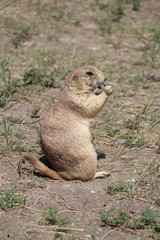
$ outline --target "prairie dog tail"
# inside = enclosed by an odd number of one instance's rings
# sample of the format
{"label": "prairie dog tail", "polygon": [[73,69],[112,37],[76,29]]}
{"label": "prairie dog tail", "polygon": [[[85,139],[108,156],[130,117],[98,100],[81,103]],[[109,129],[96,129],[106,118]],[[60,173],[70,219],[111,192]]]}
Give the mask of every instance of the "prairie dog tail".
{"label": "prairie dog tail", "polygon": [[26,153],[22,153],[22,157],[26,160],[36,169],[48,177],[49,177],[55,180],[63,180],[63,178],[55,171],[49,168],[44,164],[40,161],[39,160],[35,155],[33,155]]}

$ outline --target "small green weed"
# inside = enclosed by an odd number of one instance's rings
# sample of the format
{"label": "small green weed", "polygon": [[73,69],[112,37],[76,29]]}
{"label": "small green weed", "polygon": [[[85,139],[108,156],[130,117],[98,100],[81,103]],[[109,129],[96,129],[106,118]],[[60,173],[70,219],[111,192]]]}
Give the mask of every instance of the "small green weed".
{"label": "small green weed", "polygon": [[54,77],[52,73],[49,73],[49,75],[44,67],[44,69],[36,68],[32,68],[28,70],[24,73],[23,77],[24,81],[24,82],[26,85],[31,84],[37,84],[48,87],[53,87],[54,85]]}
{"label": "small green weed", "polygon": [[21,197],[17,197],[16,194],[16,187],[12,188],[11,190],[7,191],[1,191],[0,189],[0,206],[3,210],[24,204],[25,204],[25,199]]}
{"label": "small green weed", "polygon": [[139,128],[139,116],[135,116],[137,117],[133,120],[131,119],[124,120],[124,122],[123,122],[125,127],[129,129],[136,130],[140,129]]}
{"label": "small green weed", "polygon": [[160,154],[160,134],[159,137],[157,145],[156,153]]}
{"label": "small green weed", "polygon": [[63,240],[63,237],[61,233],[57,232],[55,232],[54,236],[54,240],[56,239]]}
{"label": "small green weed", "polygon": [[105,222],[106,225],[113,227],[117,227],[121,225],[127,224],[128,223],[128,219],[129,217],[127,212],[122,211],[118,212],[117,216],[113,217],[112,218],[109,212],[109,211],[104,212],[106,213],[100,213],[100,217],[102,222]]}
{"label": "small green weed", "polygon": [[36,27],[35,24],[31,24],[29,25],[25,23],[21,20],[16,21],[14,17],[9,17],[5,19],[4,24],[7,33],[8,33],[12,36],[11,39],[11,41],[15,48],[18,48],[23,42],[27,41],[31,38],[33,31],[35,28]]}
{"label": "small green weed", "polygon": [[148,81],[150,77],[150,73],[145,73],[143,72],[139,73],[136,71],[132,73],[129,75],[129,79],[128,77],[127,80],[129,83],[134,93],[136,93],[137,89],[137,88],[140,84],[140,82],[143,86],[143,88],[146,88]]}
{"label": "small green weed", "polygon": [[6,119],[7,118],[3,117],[3,121],[4,133],[6,142],[7,148],[11,146],[12,145],[15,134],[13,130],[13,129],[9,123]]}
{"label": "small green weed", "polygon": [[133,4],[133,11],[139,11],[140,9],[140,0],[132,0]]}
{"label": "small green weed", "polygon": [[116,22],[119,22],[121,18],[125,15],[124,12],[124,6],[121,4],[117,6],[112,12],[113,16],[112,15],[112,20]]}
{"label": "small green weed", "polygon": [[158,189],[158,181],[160,174],[160,165],[156,162],[154,158],[152,158],[149,162],[148,160],[143,162],[142,163],[142,168],[137,169],[137,173],[139,177],[138,181],[139,183],[146,181],[147,183],[147,185],[149,190],[154,189]]}
{"label": "small green weed", "polygon": [[116,195],[120,193],[124,193],[127,194],[128,197],[133,198],[135,191],[135,183],[131,181],[126,181],[118,180],[120,181],[116,181],[112,183],[107,186],[107,193],[111,194],[109,195],[113,195],[117,194]]}
{"label": "small green weed", "polygon": [[1,84],[0,95],[0,107],[5,107],[9,102],[19,91],[19,87],[23,85],[22,84],[20,80],[20,79],[15,78],[12,82],[5,82],[2,86]]}
{"label": "small green weed", "polygon": [[20,151],[23,146],[23,140],[25,139],[25,135],[23,135],[20,131],[16,130],[16,124],[20,124],[22,122],[22,118],[4,117],[3,116],[3,120],[0,124],[0,138],[2,142],[1,146],[0,147],[0,152],[1,154],[4,153],[11,151],[12,152],[16,151]]}
{"label": "small green weed", "polygon": [[107,135],[113,138],[117,138],[115,137],[119,136],[120,132],[120,130],[112,127],[111,125],[107,124],[106,131],[107,129]]}
{"label": "small green weed", "polygon": [[145,52],[139,61],[135,62],[135,64],[140,65],[147,66],[153,68],[157,68],[159,64],[159,59],[160,45],[158,44],[153,43],[149,44],[148,43],[144,45]]}
{"label": "small green weed", "polygon": [[[151,211],[150,207],[147,206],[145,210],[142,212],[140,217],[131,219],[127,212],[123,211],[118,211],[118,213],[116,215],[113,211],[111,214],[111,211],[107,211],[104,213],[100,213],[100,217],[102,222],[103,222],[107,225],[113,227],[119,227],[122,225],[123,225],[127,228],[134,229],[144,229],[149,228],[153,229],[158,232],[160,231],[160,222],[157,218],[156,214],[155,214]],[[114,216],[114,217],[111,216],[115,215]]]}
{"label": "small green weed", "polygon": [[73,19],[72,14],[73,13],[62,10],[62,7],[60,10],[60,8],[58,9],[57,7],[56,11],[54,11],[50,8],[45,8],[45,10],[47,13],[50,19],[51,18],[55,20],[55,21],[60,22],[60,21],[66,24],[73,24],[78,26],[79,24],[80,26],[80,19]]}
{"label": "small green weed", "polygon": [[27,25],[21,22],[16,22],[14,32],[13,30],[13,35],[14,37],[12,39],[12,43],[16,49],[17,48],[23,43],[23,42],[28,41],[31,37],[33,30],[35,27],[35,25],[31,24],[33,25]]}
{"label": "small green weed", "polygon": [[156,22],[153,26],[152,31],[153,37],[152,35],[152,40],[156,43],[160,43],[160,23],[158,22]]}
{"label": "small green weed", "polygon": [[[31,183],[30,181],[27,185],[31,188],[39,187],[40,188],[45,188],[46,186],[46,182],[42,179],[36,176],[35,175],[33,171],[34,170],[28,170],[27,173],[27,177],[28,175],[31,179]],[[21,177],[21,166],[19,166],[18,172]]]}
{"label": "small green weed", "polygon": [[23,117],[15,117],[9,116],[5,119],[10,123],[11,126],[15,124],[21,124],[23,120]]}
{"label": "small green weed", "polygon": [[64,217],[59,214],[56,208],[52,207],[50,207],[49,211],[46,217],[46,219],[45,219],[48,224],[56,225],[60,227],[66,227],[68,225],[69,221]]}
{"label": "small green weed", "polygon": [[125,139],[125,146],[127,146],[129,148],[140,148],[145,145],[146,145],[147,142],[146,141],[144,137],[137,133],[133,133],[135,132],[128,130],[130,131],[128,131],[124,134],[120,136],[121,139]]}
{"label": "small green weed", "polygon": [[151,210],[150,207],[146,207],[146,208],[142,213],[140,218],[134,218],[132,222],[129,223],[128,227],[132,229],[145,229],[146,226],[155,227],[156,223],[157,223],[156,216]]}
{"label": "small green weed", "polygon": [[40,106],[36,106],[33,110],[31,116],[33,118],[40,117],[36,114],[40,111]]}
{"label": "small green weed", "polygon": [[160,123],[160,120],[158,114],[159,108],[156,108],[152,105],[155,103],[156,99],[156,98],[152,100],[147,103],[142,107],[138,111],[136,115],[136,118],[140,121],[150,122],[150,126],[151,128]]}
{"label": "small green weed", "polygon": [[40,152],[40,147],[39,143],[34,142],[30,142],[32,143],[22,145],[20,146],[19,151],[23,152],[34,153]]}
{"label": "small green weed", "polygon": [[9,64],[11,60],[11,57],[7,56],[4,55],[4,56],[0,58],[0,77],[2,81],[3,84],[8,81],[10,81],[10,77],[11,73],[10,70],[10,66]]}

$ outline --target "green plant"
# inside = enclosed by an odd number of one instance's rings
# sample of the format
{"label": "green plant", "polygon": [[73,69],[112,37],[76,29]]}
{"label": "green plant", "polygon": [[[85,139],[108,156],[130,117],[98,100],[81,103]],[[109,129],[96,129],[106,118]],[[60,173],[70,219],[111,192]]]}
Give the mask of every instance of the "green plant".
{"label": "green plant", "polygon": [[124,134],[120,135],[119,139],[125,139],[125,146],[127,146],[129,148],[140,148],[146,144],[146,141],[144,137],[140,135],[142,134],[138,133],[134,133],[134,131],[130,130],[128,131]]}
{"label": "green plant", "polygon": [[116,138],[114,137],[119,136],[120,132],[120,130],[112,127],[111,125],[107,124],[106,131],[107,129],[107,135],[113,138]]}
{"label": "green plant", "polygon": [[129,75],[129,78],[127,78],[128,81],[131,87],[131,88],[134,92],[135,94],[137,91],[137,87],[141,84],[139,83],[143,84],[143,88],[145,88],[147,84],[150,77],[150,72],[144,73],[145,72],[138,73],[137,70],[135,71]]}
{"label": "green plant", "polygon": [[46,68],[41,69],[39,68],[32,68],[28,70],[24,73],[23,77],[24,81],[24,82],[26,85],[31,84],[37,84],[48,87],[53,87],[54,83],[54,77],[53,73],[49,73],[49,74],[47,73]]}
{"label": "green plant", "polygon": [[24,204],[25,204],[25,199],[21,197],[17,197],[16,194],[16,187],[13,187],[13,188],[7,191],[4,191],[0,190],[0,207],[4,210],[10,208],[12,208],[19,205]]}
{"label": "green plant", "polygon": [[31,142],[28,144],[29,143],[21,145],[19,148],[20,151],[22,152],[26,152],[31,153],[40,152],[40,147],[39,143],[33,142]]}
{"label": "green plant", "polygon": [[117,216],[111,217],[109,211],[104,212],[106,213],[100,213],[100,217],[102,222],[105,222],[106,225],[113,227],[117,227],[121,225],[127,224],[128,223],[128,219],[129,217],[127,213],[128,212],[121,211],[117,213],[119,214],[115,215]]}
{"label": "green plant", "polygon": [[149,189],[151,190],[152,189],[156,189],[154,188],[158,189],[158,179],[160,175],[160,165],[156,162],[154,158],[153,158],[149,161],[144,161],[142,167],[143,168],[137,169],[137,173],[139,177],[138,182],[140,183],[141,181],[145,181],[149,184],[147,184]]}
{"label": "green plant", "polygon": [[64,217],[59,214],[56,208],[52,207],[50,207],[49,211],[45,219],[48,224],[57,225],[60,227],[66,227],[68,225],[69,221]]}
{"label": "green plant", "polygon": [[99,29],[103,36],[106,32],[109,34],[111,34],[112,30],[112,24],[111,20],[101,19],[99,20],[97,20],[96,23]]}
{"label": "green plant", "polygon": [[8,147],[10,147],[13,142],[13,141],[15,134],[9,123],[5,118],[6,117],[3,117],[3,121],[4,133],[6,141],[7,148]]}
{"label": "green plant", "polygon": [[[42,179],[36,176],[35,175],[33,171],[34,170],[30,170],[26,171],[27,175],[31,180],[32,181],[27,184],[30,188],[40,187],[41,188],[45,188],[46,186],[46,182]],[[21,177],[21,161],[18,166],[18,172]]]}
{"label": "green plant", "polygon": [[119,5],[112,11],[113,17],[112,16],[113,21],[117,22],[121,21],[120,20],[124,15],[124,6],[121,4]]}
{"label": "green plant", "polygon": [[11,152],[15,151],[19,151],[22,147],[23,145],[23,140],[25,139],[25,135],[24,135],[19,131],[16,129],[16,125],[21,123],[22,122],[22,118],[14,118],[10,116],[8,117],[4,117],[3,115],[3,119],[1,123],[0,121],[0,136],[2,144],[1,143],[0,150],[1,155],[3,153],[7,153],[11,151]]}
{"label": "green plant", "polygon": [[19,92],[19,87],[22,86],[21,81],[20,83],[20,79],[14,78],[12,82],[6,82],[1,86],[0,93],[0,107],[5,107],[8,103],[15,95],[16,94]]}
{"label": "green plant", "polygon": [[119,210],[117,214],[116,213],[111,211],[107,211],[104,213],[100,213],[100,217],[102,222],[103,222],[107,225],[113,227],[119,227],[122,225],[123,225],[128,228],[133,229],[145,229],[151,227],[149,228],[153,229],[158,232],[160,231],[160,222],[158,219],[157,221],[157,216],[152,212],[150,207],[147,206],[143,212],[142,210],[141,216],[138,218],[132,218],[131,220],[131,216],[129,216],[127,212]]}
{"label": "green plant", "polygon": [[57,232],[55,232],[54,237],[54,239],[58,239],[63,240],[63,237],[61,233]]}
{"label": "green plant", "polygon": [[134,192],[135,194],[135,183],[131,181],[126,181],[118,180],[120,181],[116,181],[112,183],[107,186],[107,193],[111,194],[109,195],[114,195],[118,193],[126,193],[129,197],[133,198]]}
{"label": "green plant", "polygon": [[33,110],[31,116],[32,118],[37,117],[37,114],[40,110],[40,106],[36,106]]}
{"label": "green plant", "polygon": [[133,4],[133,11],[139,11],[140,7],[140,0],[132,0]]}
{"label": "green plant", "polygon": [[[145,229],[146,226],[155,227],[156,223],[157,223],[156,216],[151,210],[150,207],[147,206],[145,210],[142,213],[140,218],[134,218],[133,221],[128,224],[128,227],[132,229]],[[159,225],[158,223],[157,227]]]}
{"label": "green plant", "polygon": [[160,154],[160,136],[159,134],[159,139],[158,140],[156,152],[159,154]]}
{"label": "green plant", "polygon": [[156,22],[153,26],[152,30],[153,36],[152,35],[152,40],[157,43],[160,43],[160,23],[158,22]]}
{"label": "green plant", "polygon": [[156,232],[160,232],[160,221],[157,221],[154,228]]}
{"label": "green plant", "polygon": [[149,43],[148,45],[148,43],[144,45],[145,52],[139,61],[135,62],[136,63],[134,64],[147,66],[153,68],[157,68],[157,67],[159,63],[159,59],[160,45],[156,43]]}
{"label": "green plant", "polygon": [[11,74],[9,65],[11,58],[8,56],[4,56],[0,58],[0,66],[1,68],[0,73],[0,77],[3,83],[3,84],[7,82],[8,81],[10,81],[10,76]]}
{"label": "green plant", "polygon": [[34,24],[30,25],[27,25],[21,22],[15,22],[13,34],[14,37],[12,39],[12,43],[16,49],[17,48],[18,48],[20,44],[24,42],[25,41],[30,39],[34,28],[35,28],[35,25]]}

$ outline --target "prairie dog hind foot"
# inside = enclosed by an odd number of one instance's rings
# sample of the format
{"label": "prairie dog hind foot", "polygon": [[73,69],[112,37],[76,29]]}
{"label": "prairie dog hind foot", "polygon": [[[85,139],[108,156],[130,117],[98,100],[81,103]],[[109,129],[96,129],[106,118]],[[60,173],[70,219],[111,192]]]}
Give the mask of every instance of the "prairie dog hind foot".
{"label": "prairie dog hind foot", "polygon": [[96,172],[96,173],[94,177],[94,179],[100,178],[104,178],[110,176],[110,172],[103,171],[100,171]]}

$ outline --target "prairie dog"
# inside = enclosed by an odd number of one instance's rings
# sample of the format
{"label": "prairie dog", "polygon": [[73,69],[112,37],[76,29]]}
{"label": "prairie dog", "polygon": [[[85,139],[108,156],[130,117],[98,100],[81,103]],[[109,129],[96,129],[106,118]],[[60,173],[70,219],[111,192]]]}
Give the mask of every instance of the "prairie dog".
{"label": "prairie dog", "polygon": [[91,136],[89,126],[90,121],[94,119],[104,105],[108,97],[112,92],[113,89],[111,85],[107,84],[107,79],[103,72],[92,66],[88,66],[84,67],[81,67],[73,71],[66,79],[64,89],[57,103],[53,107],[50,113],[46,117],[42,124],[40,135],[41,148],[52,166],[53,170],[44,165],[36,156],[25,153],[22,153],[23,157],[30,162],[33,166],[35,168],[47,176],[57,180],[79,180],[86,181],[95,177],[104,176],[106,172],[96,172],[97,159],[97,155],[91,142]]}

